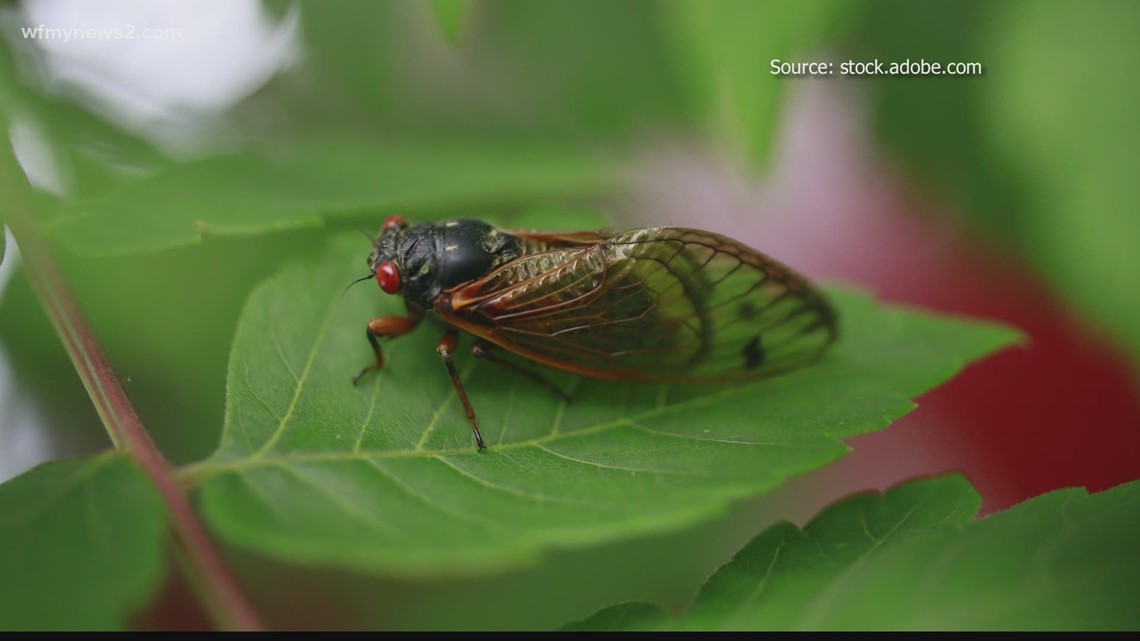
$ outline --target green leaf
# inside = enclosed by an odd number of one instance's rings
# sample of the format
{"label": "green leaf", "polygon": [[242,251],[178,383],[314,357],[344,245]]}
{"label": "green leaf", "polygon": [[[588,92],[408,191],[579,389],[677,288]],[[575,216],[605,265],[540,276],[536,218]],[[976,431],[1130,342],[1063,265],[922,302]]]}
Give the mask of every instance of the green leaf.
{"label": "green leaf", "polygon": [[655,605],[643,602],[626,602],[606,608],[582,621],[565,625],[562,629],[566,631],[593,631],[597,632],[618,630],[627,631],[645,631],[659,629],[667,620],[667,616],[663,610]]}
{"label": "green leaf", "polygon": [[[1133,549],[1140,532],[1140,482],[1091,496],[1077,488],[1044,495],[1002,513],[971,522],[981,500],[964,479],[952,476],[903,484],[882,495],[859,495],[828,508],[801,530],[787,522],[771,527],[756,538],[710,579],[689,611],[676,619],[656,621],[660,629],[1135,629],[1140,622],[1135,602],[1134,580],[1140,566]],[[653,624],[648,604],[636,603],[610,607],[578,625],[593,629],[641,629]]]}
{"label": "green leaf", "polygon": [[104,197],[72,203],[70,217],[56,227],[59,239],[69,248],[84,255],[101,256],[158,250],[198,242],[204,234],[233,236],[320,225],[326,217],[368,215],[377,220],[386,212],[434,212],[447,207],[474,207],[596,191],[610,182],[610,165],[602,159],[559,147],[496,142],[472,143],[418,143],[387,144],[358,142],[327,143],[303,149],[280,159],[250,153],[214,157],[173,168]]}
{"label": "green leaf", "polygon": [[166,512],[160,498],[143,473],[126,456],[112,452],[89,459],[58,462],[39,467],[0,486],[0,596],[0,629],[118,629],[126,627],[128,617],[147,604],[161,585],[165,571]]}
{"label": "green leaf", "polygon": [[448,41],[454,42],[459,39],[467,14],[470,9],[470,3],[466,0],[432,0],[432,7],[441,32]]}
{"label": "green leaf", "polygon": [[[297,261],[254,292],[240,320],[229,366],[227,416],[221,445],[215,456],[185,473],[199,487],[203,516],[225,540],[292,561],[411,575],[450,575],[494,570],[532,560],[543,549],[592,545],[685,527],[722,513],[729,501],[770,491],[789,477],[834,461],[848,451],[838,439],[882,428],[915,406],[908,400],[948,378],[968,362],[1018,340],[1010,328],[877,306],[865,296],[841,290],[830,292],[842,314],[843,340],[819,364],[756,384],[678,386],[606,382],[554,374],[555,381],[576,394],[570,404],[502,369],[461,356],[458,363],[490,448],[479,454],[435,349],[440,333],[430,325],[385,347],[386,368],[357,388],[349,379],[372,358],[363,331],[367,318],[402,312],[402,303],[367,284],[339,293],[364,270],[368,242],[354,235],[334,239],[322,255]],[[561,221],[547,220],[546,227],[573,224],[564,212]]]}
{"label": "green leaf", "polygon": [[770,62],[776,59],[787,62],[825,61],[825,57],[809,58],[832,37],[857,5],[833,0],[782,0],[763,2],[748,0],[672,0],[665,3],[666,31],[671,36],[689,94],[698,105],[706,122],[723,142],[733,147],[756,166],[763,167],[768,163],[772,139],[777,127],[781,101],[790,83],[803,82],[799,79],[771,75]]}

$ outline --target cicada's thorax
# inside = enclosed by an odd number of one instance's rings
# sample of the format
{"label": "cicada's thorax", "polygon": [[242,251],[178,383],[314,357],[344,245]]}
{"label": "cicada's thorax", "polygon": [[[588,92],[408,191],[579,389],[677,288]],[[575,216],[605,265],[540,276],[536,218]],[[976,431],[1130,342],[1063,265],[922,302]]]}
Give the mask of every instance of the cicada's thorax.
{"label": "cicada's thorax", "polygon": [[442,291],[483,277],[499,266],[519,257],[525,249],[522,242],[517,238],[481,221],[466,219],[461,219],[399,227],[383,233],[370,260],[373,272],[381,262],[389,260],[395,263],[400,273],[401,293],[408,305],[423,311],[432,310],[433,302]]}

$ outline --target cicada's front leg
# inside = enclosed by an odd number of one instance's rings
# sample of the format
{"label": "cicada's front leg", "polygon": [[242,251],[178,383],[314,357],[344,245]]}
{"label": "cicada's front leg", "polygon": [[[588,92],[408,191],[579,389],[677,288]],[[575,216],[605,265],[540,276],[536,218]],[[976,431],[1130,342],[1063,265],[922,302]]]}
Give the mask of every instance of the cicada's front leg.
{"label": "cicada's front leg", "polygon": [[455,390],[464,408],[474,435],[479,451],[486,449],[476,421],[475,412],[470,402],[453,361],[452,356],[455,350],[458,338],[457,332],[450,329],[441,339],[437,349],[437,353],[443,361],[448,371]]}
{"label": "cicada's front leg", "polygon": [[368,340],[375,354],[375,362],[361,370],[352,380],[355,386],[365,375],[382,367],[383,363],[383,353],[378,339],[388,337],[394,338],[409,333],[417,327],[421,319],[420,315],[412,313],[405,317],[397,316],[388,316],[371,319],[368,323],[366,332]]}

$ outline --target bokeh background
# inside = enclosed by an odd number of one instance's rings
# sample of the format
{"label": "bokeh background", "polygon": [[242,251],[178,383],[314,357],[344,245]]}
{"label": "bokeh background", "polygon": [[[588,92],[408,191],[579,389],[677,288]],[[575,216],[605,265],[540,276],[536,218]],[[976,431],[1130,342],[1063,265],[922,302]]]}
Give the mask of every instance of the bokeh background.
{"label": "bokeh background", "polygon": [[[314,250],[330,234],[360,225],[372,230],[390,211],[343,207],[325,220],[266,233],[206,230],[201,240],[135,252],[100,251],[61,234],[73,214],[171,168],[253,151],[267,158],[302,156],[348,139],[381,149],[463,149],[509,187],[473,202],[441,203],[412,216],[507,213],[552,200],[602,208],[617,226],[689,225],[733,235],[821,280],[854,284],[893,302],[1008,322],[1027,333],[1027,343],[970,368],[949,384],[919,399],[919,408],[881,433],[851,439],[849,457],[695,530],[588,551],[558,553],[532,569],[495,577],[421,584],[279,565],[230,550],[231,559],[275,624],[295,626],[550,627],[619,600],[649,599],[680,608],[705,577],[761,528],[783,517],[800,523],[838,497],[924,475],[961,470],[982,493],[986,513],[1067,485],[1099,490],[1140,477],[1140,300],[1135,282],[1140,274],[1140,87],[1133,78],[1140,55],[1140,4],[1124,0],[902,1],[503,1],[372,2],[28,0],[0,5],[10,143],[37,192],[38,212],[70,284],[163,452],[178,464],[200,460],[216,446],[222,423],[228,351],[241,307],[251,288],[296,254]],[[80,382],[20,271],[18,251],[9,237],[0,271],[0,481],[46,460],[98,451],[109,444]],[[770,75],[770,60],[981,62],[981,76],[779,77]],[[523,147],[559,158],[576,178],[548,193],[509,188],[520,163],[500,162],[505,150]],[[159,603],[138,620],[141,627],[191,627],[205,624],[176,576]],[[159,29],[154,38],[46,39],[21,30],[39,27]],[[374,180],[383,169],[345,162],[323,168],[346,182]],[[447,181],[428,162],[400,174],[410,190]],[[206,180],[151,194],[157,204],[192,201]]]}

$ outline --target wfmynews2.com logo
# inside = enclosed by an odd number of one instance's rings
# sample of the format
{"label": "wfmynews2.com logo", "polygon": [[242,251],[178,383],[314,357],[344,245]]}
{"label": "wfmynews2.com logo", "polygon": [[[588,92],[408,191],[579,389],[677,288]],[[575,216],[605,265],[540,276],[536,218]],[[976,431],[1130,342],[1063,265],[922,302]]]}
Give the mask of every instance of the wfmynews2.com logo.
{"label": "wfmynews2.com logo", "polygon": [[41,24],[34,27],[21,27],[21,36],[26,39],[61,41],[65,43],[75,40],[171,40],[181,38],[183,33],[180,28],[171,28],[137,27],[131,24],[117,26],[95,27],[51,27]]}

